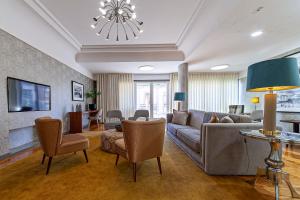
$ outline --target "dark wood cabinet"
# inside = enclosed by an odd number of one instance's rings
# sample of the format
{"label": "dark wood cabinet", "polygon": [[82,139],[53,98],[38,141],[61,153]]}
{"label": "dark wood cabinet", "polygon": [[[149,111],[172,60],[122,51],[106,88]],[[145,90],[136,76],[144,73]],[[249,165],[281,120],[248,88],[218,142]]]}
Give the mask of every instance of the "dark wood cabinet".
{"label": "dark wood cabinet", "polygon": [[81,133],[82,131],[82,119],[83,115],[82,112],[69,112],[70,126],[70,131],[68,131],[72,134],[73,133]]}

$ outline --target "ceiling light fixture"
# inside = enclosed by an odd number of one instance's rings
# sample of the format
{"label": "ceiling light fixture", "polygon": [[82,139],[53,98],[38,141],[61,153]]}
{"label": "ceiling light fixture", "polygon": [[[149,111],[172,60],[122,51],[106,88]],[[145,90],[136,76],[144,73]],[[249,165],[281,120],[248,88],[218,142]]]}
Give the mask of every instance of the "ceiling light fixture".
{"label": "ceiling light fixture", "polygon": [[139,70],[144,71],[150,71],[154,69],[154,67],[150,65],[143,65],[145,66],[141,66],[140,65]]}
{"label": "ceiling light fixture", "polygon": [[252,33],[251,32],[251,37],[257,37],[263,34],[263,31],[259,30],[260,31],[256,31]]}
{"label": "ceiling light fixture", "polygon": [[209,68],[214,71],[225,69],[229,67],[229,65],[219,65],[217,66]]}
{"label": "ceiling light fixture", "polygon": [[[137,34],[144,32],[141,28],[144,22],[137,20],[137,16],[135,12],[135,5],[132,5],[130,0],[106,0],[100,2],[100,6],[99,9],[101,15],[93,18],[93,24],[91,24],[92,29],[100,28],[96,34],[98,36],[105,35],[106,40],[114,38],[117,42],[118,41],[123,38],[128,41],[130,37],[137,38]],[[125,37],[120,37],[121,33],[125,34]],[[113,35],[116,33],[116,36]]]}

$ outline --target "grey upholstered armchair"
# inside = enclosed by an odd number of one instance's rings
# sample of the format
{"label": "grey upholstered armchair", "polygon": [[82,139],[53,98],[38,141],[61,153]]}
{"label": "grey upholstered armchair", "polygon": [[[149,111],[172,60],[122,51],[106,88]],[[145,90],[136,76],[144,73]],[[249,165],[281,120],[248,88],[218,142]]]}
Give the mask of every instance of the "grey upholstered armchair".
{"label": "grey upholstered armchair", "polygon": [[107,111],[107,112],[104,125],[105,129],[106,130],[110,129],[114,129],[116,125],[121,125],[121,122],[126,119],[122,116],[122,112],[119,110],[109,110],[111,111]]}
{"label": "grey upholstered armchair", "polygon": [[146,121],[150,120],[149,119],[149,111],[147,110],[136,110],[134,115],[133,117],[129,117],[128,120],[132,120],[135,121],[139,118],[141,117],[146,118]]}

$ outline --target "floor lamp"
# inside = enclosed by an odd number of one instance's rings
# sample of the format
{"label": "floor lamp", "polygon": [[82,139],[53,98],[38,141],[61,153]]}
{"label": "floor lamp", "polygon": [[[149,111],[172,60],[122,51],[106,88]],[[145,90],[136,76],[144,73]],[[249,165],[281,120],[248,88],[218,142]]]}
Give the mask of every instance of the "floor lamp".
{"label": "floor lamp", "polygon": [[252,96],[251,101],[254,105],[255,107],[255,111],[256,109],[256,104],[258,104],[260,102],[259,99],[260,101],[259,97],[253,97]]}
{"label": "floor lamp", "polygon": [[184,101],[185,101],[185,93],[183,92],[176,92],[174,96],[174,101],[178,101],[178,111],[180,111],[180,103]]}
{"label": "floor lamp", "polygon": [[247,91],[252,92],[268,92],[268,94],[265,94],[263,128],[261,132],[266,135],[275,135],[279,132],[276,129],[276,112],[277,96],[273,91],[283,90],[287,90],[296,88],[300,87],[299,68],[298,70],[297,58],[281,58],[279,59],[274,59],[261,62],[252,65],[248,67],[247,84]]}

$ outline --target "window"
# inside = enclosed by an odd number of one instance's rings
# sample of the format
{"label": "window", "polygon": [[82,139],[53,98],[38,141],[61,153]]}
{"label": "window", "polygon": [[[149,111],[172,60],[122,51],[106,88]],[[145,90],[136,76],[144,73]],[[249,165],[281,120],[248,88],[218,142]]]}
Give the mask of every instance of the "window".
{"label": "window", "polygon": [[165,117],[168,112],[169,108],[168,99],[168,91],[169,81],[136,81],[135,83],[136,105],[136,109],[144,109],[149,111],[150,113],[150,117],[152,118],[156,118]]}

